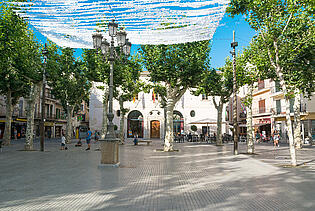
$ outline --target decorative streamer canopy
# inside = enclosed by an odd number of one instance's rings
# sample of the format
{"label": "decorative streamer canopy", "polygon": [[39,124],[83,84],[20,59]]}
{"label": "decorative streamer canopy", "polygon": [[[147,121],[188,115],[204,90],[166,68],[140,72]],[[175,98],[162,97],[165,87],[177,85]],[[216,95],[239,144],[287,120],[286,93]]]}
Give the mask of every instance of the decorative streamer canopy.
{"label": "decorative streamer canopy", "polygon": [[93,48],[93,42],[90,36],[97,30],[105,31],[108,30],[108,24],[112,19],[127,31],[129,40],[134,44],[170,44],[190,42],[211,39],[225,12],[226,7],[228,6],[229,0],[32,0],[31,2],[25,3],[16,3],[24,6],[28,3],[29,7],[22,7],[23,12],[19,11],[22,17],[27,17],[31,24],[45,36],[57,44],[64,47],[79,48]]}

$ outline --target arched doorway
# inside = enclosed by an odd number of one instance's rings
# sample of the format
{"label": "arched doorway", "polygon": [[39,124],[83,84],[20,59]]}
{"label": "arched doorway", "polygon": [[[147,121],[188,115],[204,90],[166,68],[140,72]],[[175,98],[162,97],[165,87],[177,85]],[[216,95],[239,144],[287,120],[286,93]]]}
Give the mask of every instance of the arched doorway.
{"label": "arched doorway", "polygon": [[184,119],[182,114],[181,113],[181,112],[174,110],[173,113],[173,131],[175,136],[176,134],[176,136],[184,133]]}
{"label": "arched doorway", "polygon": [[160,138],[160,121],[156,120],[152,120],[150,123],[150,138]]}
{"label": "arched doorway", "polygon": [[143,138],[143,116],[141,112],[137,110],[136,110],[129,112],[127,119],[127,137],[129,138],[133,138],[135,134],[137,134],[139,138]]}

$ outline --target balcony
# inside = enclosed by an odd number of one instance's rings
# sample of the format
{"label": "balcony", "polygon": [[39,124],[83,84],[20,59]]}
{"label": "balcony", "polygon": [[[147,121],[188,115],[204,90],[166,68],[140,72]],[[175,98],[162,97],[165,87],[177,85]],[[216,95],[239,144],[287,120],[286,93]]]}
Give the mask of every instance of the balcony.
{"label": "balcony", "polygon": [[[64,115],[48,114],[49,115],[45,114],[44,117],[45,119],[50,120],[66,120],[66,116]],[[40,119],[41,117],[41,113],[37,113],[34,115],[36,119]]]}
{"label": "balcony", "polygon": [[274,109],[269,109],[266,107],[262,107],[258,108],[254,108],[253,110],[253,114],[254,118],[256,116],[267,116],[272,114],[272,110]]}
{"label": "balcony", "polygon": [[[272,107],[273,115],[285,115],[286,111],[285,112],[285,107],[274,107],[273,109]],[[307,112],[307,107],[305,103],[302,103],[300,106],[300,112],[303,114]],[[291,106],[290,111],[291,114],[294,113],[294,110]]]}

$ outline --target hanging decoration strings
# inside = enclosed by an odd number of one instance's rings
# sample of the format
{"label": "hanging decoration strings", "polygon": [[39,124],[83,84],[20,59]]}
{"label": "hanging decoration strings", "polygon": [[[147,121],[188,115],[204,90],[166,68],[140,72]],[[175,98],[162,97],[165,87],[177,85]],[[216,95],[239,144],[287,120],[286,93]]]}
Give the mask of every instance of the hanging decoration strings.
{"label": "hanging decoration strings", "polygon": [[45,36],[60,46],[75,48],[92,48],[92,40],[91,35],[97,30],[106,30],[108,22],[113,19],[122,27],[127,31],[129,40],[134,44],[170,44],[190,42],[211,39],[223,16],[230,0],[32,0],[31,2],[23,3],[16,3],[23,6],[20,15],[28,19],[31,24]]}

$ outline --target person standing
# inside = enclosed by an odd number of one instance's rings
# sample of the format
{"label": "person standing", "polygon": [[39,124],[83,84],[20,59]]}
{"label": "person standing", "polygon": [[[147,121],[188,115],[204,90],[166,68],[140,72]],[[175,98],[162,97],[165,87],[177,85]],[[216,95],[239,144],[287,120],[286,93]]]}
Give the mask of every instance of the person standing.
{"label": "person standing", "polygon": [[138,145],[138,136],[137,132],[135,132],[134,137],[134,142],[133,140],[134,144],[134,145]]}
{"label": "person standing", "polygon": [[260,141],[261,136],[258,130],[256,133],[256,143],[259,143]]}
{"label": "person standing", "polygon": [[279,142],[280,136],[278,132],[276,131],[275,130],[273,139],[274,141],[274,147],[277,147],[275,146],[279,147]]}
{"label": "person standing", "polygon": [[96,129],[94,135],[95,133],[95,142],[98,142],[99,140],[99,133]]}
{"label": "person standing", "polygon": [[65,147],[66,141],[64,134],[62,134],[61,139],[61,146],[60,150],[64,150],[68,148]]}
{"label": "person standing", "polygon": [[14,139],[17,140],[17,130],[18,129],[14,128]]}
{"label": "person standing", "polygon": [[88,146],[89,147],[85,150],[90,150],[90,145],[92,144],[90,144],[92,136],[92,132],[91,132],[90,128],[88,128],[86,140],[86,142]]}

